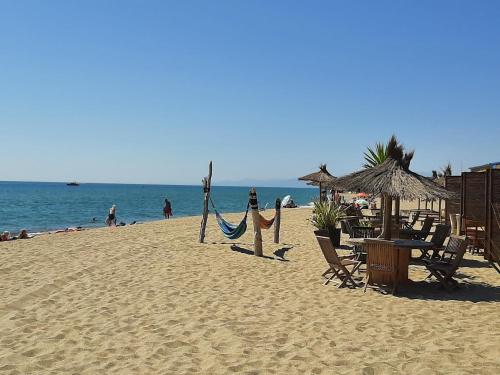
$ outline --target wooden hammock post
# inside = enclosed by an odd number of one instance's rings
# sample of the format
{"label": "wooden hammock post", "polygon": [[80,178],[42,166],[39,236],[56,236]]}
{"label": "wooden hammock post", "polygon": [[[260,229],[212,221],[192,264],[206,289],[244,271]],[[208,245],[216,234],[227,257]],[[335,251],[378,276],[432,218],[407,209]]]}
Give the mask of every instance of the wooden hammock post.
{"label": "wooden hammock post", "polygon": [[281,206],[281,200],[282,199],[278,198],[276,199],[275,210],[274,233],[274,243],[278,244],[280,240],[280,226]]}
{"label": "wooden hammock post", "polygon": [[203,178],[202,183],[203,181],[204,202],[202,219],[199,236],[199,242],[202,243],[204,242],[206,226],[207,222],[209,209],[208,210],[209,205],[210,193],[211,184],[212,170],[212,161],[210,161],[209,166],[209,172],[207,177]]}
{"label": "wooden hammock post", "polygon": [[249,193],[249,202],[251,210],[253,222],[254,232],[254,255],[262,257],[263,255],[262,241],[262,237],[260,225],[259,213],[257,196],[256,189],[252,188]]}

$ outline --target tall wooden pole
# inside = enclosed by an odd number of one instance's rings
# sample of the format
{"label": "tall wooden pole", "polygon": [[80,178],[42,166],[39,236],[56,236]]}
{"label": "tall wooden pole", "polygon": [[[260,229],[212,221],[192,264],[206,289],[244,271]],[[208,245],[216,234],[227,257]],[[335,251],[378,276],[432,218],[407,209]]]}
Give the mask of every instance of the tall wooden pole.
{"label": "tall wooden pole", "polygon": [[392,207],[392,197],[387,194],[384,194],[384,209],[383,224],[383,228],[382,232],[379,237],[385,239],[385,240],[389,240],[391,239],[392,219],[391,221]]}
{"label": "tall wooden pole", "polygon": [[442,201],[440,198],[438,202],[439,218],[439,223],[443,222],[442,221],[442,216],[441,212],[442,208]]}
{"label": "tall wooden pole", "polygon": [[320,204],[323,200],[322,191],[322,184],[323,183],[319,182],[319,188],[320,194],[319,198]]}
{"label": "tall wooden pole", "polygon": [[202,183],[203,183],[204,201],[202,220],[200,229],[199,238],[199,242],[202,243],[204,242],[206,226],[207,222],[209,209],[208,210],[210,195],[211,182],[212,172],[212,161],[210,161],[209,166],[209,172],[207,177],[203,178]]}
{"label": "tall wooden pole", "polygon": [[249,202],[252,214],[253,223],[254,231],[254,255],[259,256],[263,256],[262,239],[258,206],[257,194],[255,188],[252,188],[249,193]]}
{"label": "tall wooden pole", "polygon": [[281,206],[281,200],[282,199],[278,198],[276,199],[275,210],[274,233],[274,243],[278,244],[280,241],[280,226]]}
{"label": "tall wooden pole", "polygon": [[394,208],[395,214],[395,223],[399,224],[400,222],[400,197],[396,197],[394,201],[395,205],[395,210]]}

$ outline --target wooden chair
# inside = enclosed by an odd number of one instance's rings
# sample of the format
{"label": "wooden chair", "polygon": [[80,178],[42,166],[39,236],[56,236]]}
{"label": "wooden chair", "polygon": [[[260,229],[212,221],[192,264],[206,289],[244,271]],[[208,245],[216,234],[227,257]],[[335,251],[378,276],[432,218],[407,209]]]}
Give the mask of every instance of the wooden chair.
{"label": "wooden chair", "polygon": [[418,211],[414,213],[413,216],[411,223],[403,223],[403,229],[413,229],[413,227],[416,223],[419,218],[420,215],[420,211]]}
{"label": "wooden chair", "polygon": [[[375,228],[371,227],[361,226],[352,226],[352,238],[375,238]],[[366,263],[367,256],[366,252],[362,246],[356,245],[354,247],[354,252],[357,257],[356,259],[364,264]]]}
{"label": "wooden chair", "polygon": [[419,259],[427,258],[429,250],[433,250],[432,258],[439,258],[439,252],[444,249],[444,242],[450,233],[451,228],[449,225],[441,224],[437,224],[435,230],[435,231],[431,238],[430,242],[433,244],[433,248],[419,249],[422,253]]}
{"label": "wooden chair", "polygon": [[364,246],[367,253],[367,273],[364,291],[366,292],[366,289],[369,284],[392,284],[392,294],[396,293],[398,281],[398,251],[393,241],[390,241],[378,239],[366,239]]}
{"label": "wooden chair", "polygon": [[374,238],[375,229],[374,227],[364,226],[353,226],[352,229],[353,238]]}
{"label": "wooden chair", "polygon": [[484,249],[485,245],[485,228],[484,223],[480,221],[474,220],[465,219],[465,224],[464,222],[465,230],[465,234],[470,241],[469,246],[472,254],[480,252],[480,249]]}
{"label": "wooden chair", "polygon": [[[352,274],[358,269],[361,264],[361,262],[354,259],[356,255],[342,256],[338,255],[329,237],[325,237],[316,235],[317,240],[319,244],[329,268],[321,275],[326,278],[324,285],[327,285],[332,279],[338,278],[342,282],[337,286],[340,288],[348,285],[349,283],[355,287],[359,286],[352,277]],[[352,266],[352,268],[349,272],[347,266]]]}
{"label": "wooden chair", "polygon": [[426,262],[426,268],[431,272],[427,278],[436,277],[447,290],[450,291],[458,286],[458,283],[453,277],[461,262],[468,246],[468,239],[465,237],[451,236],[442,256],[439,260]]}
{"label": "wooden chair", "polygon": [[343,220],[340,220],[341,228],[341,232],[345,234],[349,234],[349,232],[346,224],[346,220],[345,219],[341,219]]}
{"label": "wooden chair", "polygon": [[423,223],[422,227],[420,231],[414,235],[414,239],[421,240],[425,240],[429,234],[433,224],[435,218],[427,216],[429,217],[426,217]]}
{"label": "wooden chair", "polygon": [[350,238],[353,238],[354,233],[353,230],[354,227],[359,226],[359,219],[357,218],[355,219],[349,219],[345,220],[345,225]]}

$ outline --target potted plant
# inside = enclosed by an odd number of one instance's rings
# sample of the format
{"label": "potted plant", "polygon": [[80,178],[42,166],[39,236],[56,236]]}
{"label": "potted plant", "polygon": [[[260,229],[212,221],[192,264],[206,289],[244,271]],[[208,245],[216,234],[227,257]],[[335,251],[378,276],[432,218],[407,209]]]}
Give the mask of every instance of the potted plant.
{"label": "potted plant", "polygon": [[325,202],[315,201],[314,204],[313,216],[312,217],[311,222],[318,230],[314,233],[321,235],[330,237],[331,240],[334,246],[340,246],[341,229],[336,227],[340,220],[345,214],[343,207],[332,202]]}

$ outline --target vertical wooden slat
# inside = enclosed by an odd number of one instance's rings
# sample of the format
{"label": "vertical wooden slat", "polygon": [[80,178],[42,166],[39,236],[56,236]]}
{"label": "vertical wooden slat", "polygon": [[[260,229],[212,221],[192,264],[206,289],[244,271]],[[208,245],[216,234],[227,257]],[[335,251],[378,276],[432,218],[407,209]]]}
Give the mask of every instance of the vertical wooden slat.
{"label": "vertical wooden slat", "polygon": [[490,260],[491,260],[491,245],[492,223],[491,219],[492,209],[492,177],[493,175],[491,170],[487,170],[487,178],[485,199],[486,211],[485,239],[485,245],[484,258]]}

